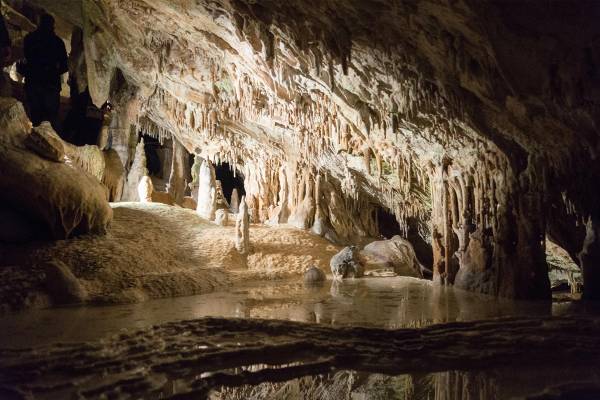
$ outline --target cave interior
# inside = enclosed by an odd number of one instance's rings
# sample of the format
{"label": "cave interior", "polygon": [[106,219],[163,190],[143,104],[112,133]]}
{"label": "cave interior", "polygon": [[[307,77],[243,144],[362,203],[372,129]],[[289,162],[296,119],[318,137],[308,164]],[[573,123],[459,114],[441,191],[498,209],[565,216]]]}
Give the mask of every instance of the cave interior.
{"label": "cave interior", "polygon": [[[283,0],[0,0],[0,10],[7,35],[0,38],[0,335],[0,399],[127,398],[217,399],[600,399],[600,160],[600,1],[591,0]],[[65,59],[59,62],[56,48],[64,47]]]}

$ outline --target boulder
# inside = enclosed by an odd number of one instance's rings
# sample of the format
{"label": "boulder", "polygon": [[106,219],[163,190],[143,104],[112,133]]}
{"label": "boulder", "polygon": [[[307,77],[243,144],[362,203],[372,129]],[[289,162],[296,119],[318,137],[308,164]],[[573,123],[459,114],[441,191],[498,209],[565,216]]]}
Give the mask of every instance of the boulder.
{"label": "boulder", "polygon": [[320,283],[325,281],[326,277],[325,273],[319,268],[315,266],[312,266],[306,270],[303,277],[306,284],[313,284]]}
{"label": "boulder", "polygon": [[[0,115],[0,172],[0,202],[11,215],[19,217],[25,216],[32,226],[39,227],[36,237],[43,239],[65,239],[75,235],[89,233],[105,233],[112,219],[112,211],[107,200],[106,190],[98,180],[75,165],[70,165],[51,161],[32,152],[25,145],[30,127],[22,105],[13,99],[0,99],[0,109],[5,111],[13,118],[9,120]],[[45,130],[50,131],[52,127],[46,126]],[[61,139],[56,136],[52,141]],[[48,137],[56,135],[51,132]]]}
{"label": "boulder", "polygon": [[422,278],[422,268],[416,257],[415,252],[411,244],[400,236],[396,235],[390,239],[372,242],[363,248],[360,252],[361,260],[366,266],[378,269],[389,269],[393,270],[395,274],[402,276],[408,276]]}
{"label": "boulder", "polygon": [[106,190],[99,181],[85,172],[67,165],[50,161],[23,149],[0,145],[0,178],[0,200],[17,210],[27,214],[31,220],[39,222],[47,228],[48,239],[65,239],[77,234],[92,233],[105,233],[112,218],[112,211],[106,198]]}
{"label": "boulder", "polygon": [[85,289],[67,266],[63,262],[56,260],[52,260],[43,264],[42,268],[45,274],[44,286],[55,304],[63,304],[80,303],[85,301],[87,297],[87,293]]}
{"label": "boulder", "polygon": [[33,128],[30,134],[25,139],[25,143],[26,147],[35,153],[49,160],[57,162],[64,162],[65,150],[62,139],[55,132],[49,122],[45,121],[38,126]]}
{"label": "boulder", "polygon": [[364,272],[364,268],[358,257],[359,253],[357,246],[347,246],[331,258],[330,263],[331,271],[335,279],[342,279],[351,277],[358,278],[363,276]]}

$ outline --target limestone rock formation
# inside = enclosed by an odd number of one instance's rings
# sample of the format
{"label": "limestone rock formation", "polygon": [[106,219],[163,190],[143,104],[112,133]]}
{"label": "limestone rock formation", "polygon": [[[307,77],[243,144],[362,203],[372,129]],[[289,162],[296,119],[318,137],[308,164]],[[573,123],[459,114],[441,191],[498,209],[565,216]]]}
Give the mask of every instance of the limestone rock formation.
{"label": "limestone rock formation", "polygon": [[62,139],[54,131],[49,122],[45,121],[38,126],[33,128],[30,134],[26,137],[25,142],[26,147],[40,156],[56,162],[64,162],[65,151]]}
{"label": "limestone rock formation", "polygon": [[374,268],[388,268],[393,270],[397,275],[423,278],[422,268],[416,257],[413,247],[409,242],[397,235],[388,240],[374,241],[367,245],[359,252],[361,260],[366,266]]}
{"label": "limestone rock formation", "polygon": [[138,188],[138,195],[139,201],[143,203],[151,202],[154,200],[152,199],[154,192],[154,187],[152,181],[150,177],[146,175],[142,177],[139,181]]}
{"label": "limestone rock formation", "polygon": [[220,180],[216,180],[215,182],[216,204],[216,209],[223,209],[228,210],[231,208],[230,207],[226,199],[222,188],[222,184]]}
{"label": "limestone rock formation", "polygon": [[237,188],[234,188],[232,191],[230,204],[230,208],[232,213],[237,214],[239,210],[239,196]]}
{"label": "limestone rock formation", "polygon": [[192,197],[185,196],[183,199],[181,206],[184,208],[195,210],[197,209],[197,204],[196,200]]}
{"label": "limestone rock formation", "polygon": [[250,223],[247,204],[245,200],[245,196],[242,196],[240,203],[239,211],[237,215],[235,230],[235,247],[240,253],[244,255],[250,253],[249,227]]}
{"label": "limestone rock formation", "polygon": [[171,172],[167,188],[167,192],[171,195],[175,203],[180,204],[182,203],[185,191],[187,185],[186,180],[186,173],[189,169],[188,153],[183,145],[177,140],[173,140],[173,152],[171,168]]}
{"label": "limestone rock formation", "polygon": [[354,278],[361,278],[364,274],[364,268],[359,257],[359,249],[355,246],[347,246],[331,258],[330,263],[331,271],[335,279],[343,279],[351,277]]}
{"label": "limestone rock formation", "polygon": [[111,149],[103,151],[105,168],[104,175],[102,181],[103,185],[107,188],[110,202],[117,202],[121,200],[125,182],[125,170],[118,154],[114,149]]}
{"label": "limestone rock formation", "polygon": [[10,101],[0,102],[0,106],[9,103],[9,111],[14,117],[13,121],[0,120],[0,200],[3,210],[23,222],[23,226],[36,227],[35,232],[36,238],[64,239],[76,235],[88,233],[106,233],[112,218],[112,210],[107,201],[106,190],[98,180],[77,166],[48,160],[28,150],[25,144],[30,124],[22,123],[27,120],[23,107]]}
{"label": "limestone rock formation", "polygon": [[214,220],[217,205],[215,172],[212,163],[208,160],[204,160],[201,165],[199,172],[198,182],[199,182],[198,192],[197,211],[200,216],[210,221]]}
{"label": "limestone rock formation", "polygon": [[582,284],[582,279],[581,272],[577,264],[574,262],[566,251],[550,241],[548,239],[545,244],[546,246],[546,256],[548,264],[551,286],[553,290],[563,287],[568,287],[572,293],[576,293],[580,292]]}
{"label": "limestone rock formation", "polygon": [[58,260],[50,260],[42,266],[45,275],[45,279],[44,283],[47,291],[55,304],[61,304],[80,303],[85,301],[87,297],[87,293],[85,289],[78,280],[64,263]]}
{"label": "limestone rock formation", "polygon": [[229,219],[229,213],[227,209],[218,209],[215,213],[215,218],[214,222],[218,225],[223,226],[227,226]]}
{"label": "limestone rock formation", "polygon": [[140,201],[138,194],[138,186],[142,177],[149,175],[146,166],[146,157],[144,147],[144,141],[142,138],[136,147],[135,154],[132,165],[129,169],[126,182],[124,188],[122,198],[123,201]]}

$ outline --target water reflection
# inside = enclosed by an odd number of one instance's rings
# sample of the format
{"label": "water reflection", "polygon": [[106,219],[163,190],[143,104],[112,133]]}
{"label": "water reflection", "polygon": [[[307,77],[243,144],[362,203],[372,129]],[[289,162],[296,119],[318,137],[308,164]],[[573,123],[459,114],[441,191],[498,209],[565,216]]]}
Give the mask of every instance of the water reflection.
{"label": "water reflection", "polygon": [[[558,392],[557,387],[569,382],[588,382],[588,387],[599,384],[598,375],[600,370],[596,368],[560,368],[559,365],[544,368],[528,369],[509,368],[480,371],[451,371],[429,374],[416,374],[392,376],[355,371],[340,371],[329,374],[299,378],[280,383],[262,383],[258,385],[247,385],[239,387],[220,387],[211,391],[208,398],[212,400],[256,399],[283,400],[303,399],[368,400],[385,400],[389,399],[414,400],[494,400],[534,398],[546,392]],[[541,398],[596,399],[598,394],[593,390],[588,389],[579,392],[575,398],[565,393],[562,397],[539,397]]]}
{"label": "water reflection", "polygon": [[97,307],[81,307],[39,310],[4,316],[0,323],[3,333],[0,337],[0,347],[26,347],[49,344],[56,342],[74,342],[96,340],[124,329],[136,329],[176,320],[200,318],[206,316],[276,319],[321,323],[339,326],[348,325],[395,328],[406,327],[420,327],[435,323],[483,319],[511,315],[517,316],[559,314],[568,311],[569,304],[552,304],[548,302],[518,302],[502,300],[445,287],[433,286],[430,282],[411,278],[388,277],[329,282],[319,287],[308,287],[296,282],[263,282],[251,284],[230,291],[178,298],[155,300],[137,304]]}

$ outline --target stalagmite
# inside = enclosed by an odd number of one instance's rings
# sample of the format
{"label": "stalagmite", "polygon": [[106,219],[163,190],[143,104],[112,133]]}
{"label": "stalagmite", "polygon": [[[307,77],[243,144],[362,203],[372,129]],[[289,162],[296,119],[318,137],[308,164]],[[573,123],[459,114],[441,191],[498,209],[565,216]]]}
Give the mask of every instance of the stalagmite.
{"label": "stalagmite", "polygon": [[231,212],[235,214],[238,213],[239,209],[239,197],[237,188],[234,188],[232,191],[230,205]]}
{"label": "stalagmite", "polygon": [[148,176],[144,176],[139,180],[138,191],[139,201],[143,203],[147,203],[152,202],[152,198],[154,191],[154,187],[151,178]]}
{"label": "stalagmite", "polygon": [[193,198],[196,203],[198,199],[199,176],[201,166],[203,161],[201,157],[195,154],[193,164],[191,168],[191,174],[192,180],[189,186]]}
{"label": "stalagmite", "polygon": [[226,209],[218,209],[215,214],[215,223],[218,225],[223,226],[227,226],[229,219],[229,211]]}
{"label": "stalagmite", "polygon": [[176,204],[182,204],[183,198],[185,194],[186,184],[185,174],[189,169],[189,158],[188,153],[184,146],[174,137],[173,140],[173,152],[171,166],[171,171],[167,187],[167,191],[173,198]]}
{"label": "stalagmite", "polygon": [[138,186],[141,178],[148,175],[148,171],[146,167],[146,158],[144,145],[144,141],[142,138],[138,144],[137,143],[134,159],[129,171],[123,193],[122,200],[125,201],[140,201],[138,193]]}
{"label": "stalagmite", "polygon": [[205,159],[202,163],[199,172],[198,203],[197,201],[197,213],[202,217],[208,220],[213,221],[215,218],[215,213],[217,205],[216,181],[214,168],[210,160]]}
{"label": "stalagmite", "polygon": [[241,200],[235,228],[235,245],[237,250],[243,255],[248,254],[250,250],[249,231],[250,220],[249,218],[248,209],[244,195]]}

